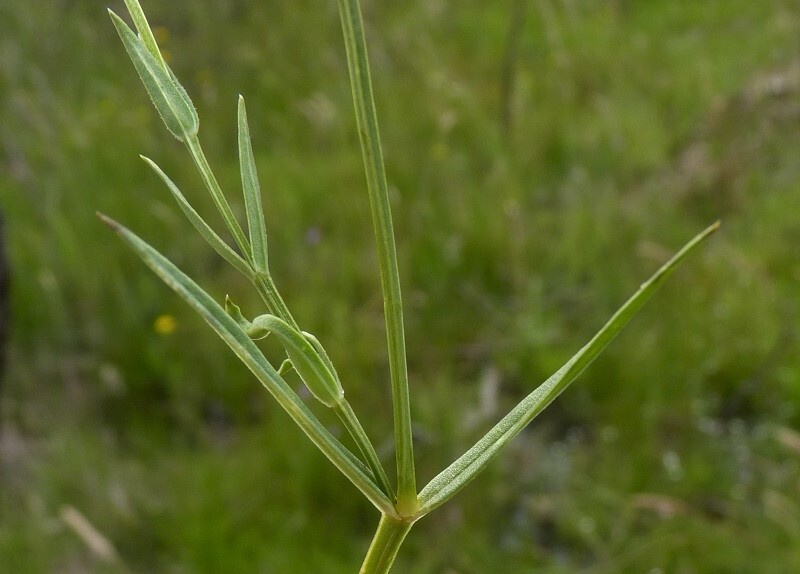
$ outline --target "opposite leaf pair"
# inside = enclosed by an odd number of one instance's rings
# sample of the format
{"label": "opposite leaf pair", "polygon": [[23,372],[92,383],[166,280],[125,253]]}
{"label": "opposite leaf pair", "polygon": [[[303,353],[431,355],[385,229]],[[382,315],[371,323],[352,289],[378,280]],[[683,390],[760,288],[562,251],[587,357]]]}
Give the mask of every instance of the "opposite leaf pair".
{"label": "opposite leaf pair", "polygon": [[[416,521],[454,496],[496,457],[501,449],[568,386],[612,340],[689,253],[720,226],[718,222],[699,234],[653,275],[567,363],[519,403],[480,440],[418,492],[416,486],[400,285],[390,206],[373,97],[359,0],[338,0],[374,226],[385,311],[392,392],[398,489],[394,490],[374,448],[344,394],[342,383],[327,353],[315,337],[300,330],[273,283],[268,266],[267,241],[258,183],[243,98],[239,100],[239,157],[249,233],[249,241],[232,212],[203,153],[197,135],[199,123],[192,102],[163,59],[137,0],[125,0],[139,36],[112,12],[113,22],[160,115],[173,135],[185,143],[240,252],[233,250],[199,215],[164,172],[149,159],[144,158],[165,183],[192,224],[223,258],[252,281],[269,311],[249,322],[232,302],[226,301],[227,311],[168,260],[133,233],[101,215],[152,270],[196,310],[256,376],[318,448],[383,514],[361,571],[365,573],[387,573],[407,532]],[[282,377],[283,367],[277,372],[253,341],[270,333],[281,343],[291,363],[316,399],[336,413],[362,454],[361,460],[340,442],[320,422]]]}
{"label": "opposite leaf pair", "polygon": [[238,141],[241,177],[250,240],[245,236],[206,159],[198,139],[199,119],[190,98],[162,57],[141,7],[136,0],[125,0],[139,35],[137,35],[114,13],[109,11],[113,22],[159,114],[175,137],[185,143],[228,229],[239,247],[241,254],[228,245],[195,210],[171,179],[150,158],[142,157],[165,183],[187,218],[218,254],[254,283],[270,314],[259,317],[252,324],[246,321],[237,307],[228,305],[241,327],[275,333],[295,370],[314,396],[322,403],[336,412],[361,452],[374,480],[388,498],[394,497],[386,474],[373,447],[351,407],[344,398],[341,382],[325,350],[314,336],[301,331],[274,284],[269,270],[267,237],[259,184],[248,125],[244,100],[240,95],[238,103]]}

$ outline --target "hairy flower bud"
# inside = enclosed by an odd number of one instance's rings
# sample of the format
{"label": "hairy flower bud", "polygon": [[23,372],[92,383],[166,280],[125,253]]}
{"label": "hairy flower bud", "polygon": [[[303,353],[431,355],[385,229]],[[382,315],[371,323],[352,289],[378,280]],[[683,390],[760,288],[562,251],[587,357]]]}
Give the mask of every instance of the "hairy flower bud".
{"label": "hairy flower bud", "polygon": [[199,128],[199,121],[197,113],[188,95],[168,66],[158,59],[150,52],[141,39],[119,16],[109,10],[109,14],[136,69],[157,111],[172,134],[178,139],[183,141],[196,134]]}

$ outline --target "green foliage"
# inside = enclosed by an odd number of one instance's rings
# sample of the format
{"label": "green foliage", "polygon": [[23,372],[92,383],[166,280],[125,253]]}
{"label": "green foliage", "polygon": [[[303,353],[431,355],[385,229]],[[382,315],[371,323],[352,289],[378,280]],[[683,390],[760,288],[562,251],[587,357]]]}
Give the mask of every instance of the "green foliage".
{"label": "green foliage", "polygon": [[253,254],[254,272],[259,273],[269,273],[267,237],[263,211],[261,203],[261,193],[248,125],[244,98],[239,96],[238,119],[240,167],[248,224],[250,244]]}
{"label": "green foliage", "polygon": [[[394,413],[398,479],[396,500],[381,463],[354,412],[348,407],[341,421],[359,431],[350,434],[360,447],[371,477],[353,454],[324,429],[250,340],[272,335],[278,338],[293,366],[313,396],[329,408],[340,409],[345,404],[344,391],[333,364],[319,341],[312,335],[299,331],[280,317],[268,313],[246,321],[238,306],[226,300],[227,314],[211,297],[162,255],[118,223],[101,216],[166,284],[194,308],[253,372],[315,444],[383,514],[361,570],[364,574],[389,571],[412,524],[451,498],[487,466],[500,450],[555,398],[591,363],[683,259],[720,225],[714,224],[694,239],[645,283],[582,350],[516,407],[468,451],[436,477],[417,496],[399,273],[388,191],[376,114],[359,0],[339,0],[340,11],[375,232],[385,312]],[[239,148],[241,173],[251,242],[239,239],[240,231],[217,184],[208,186],[222,215],[250,262],[239,260],[185,200],[171,181],[152,162],[193,224],[223,257],[252,277],[262,276],[266,285],[274,285],[269,273],[266,234],[258,181],[242,96],[239,100]],[[166,125],[189,149],[207,183],[216,181],[196,138],[197,117],[180,111],[188,106],[195,112],[176,77],[150,53],[159,49],[153,41],[147,48],[114,13],[110,13],[129,54]],[[139,26],[147,24],[137,0],[130,0],[128,5]],[[140,36],[152,39],[152,32],[140,30]],[[274,300],[282,299],[272,287]],[[283,309],[273,307],[269,310],[280,313]],[[271,297],[264,298],[270,307]]]}
{"label": "green foliage", "polygon": [[199,120],[195,108],[183,87],[178,83],[170,69],[154,55],[127,25],[113,12],[109,11],[115,26],[132,61],[150,96],[157,111],[172,134],[181,141],[185,141],[197,134],[199,127]]}
{"label": "green foliage", "polygon": [[255,375],[312,441],[382,512],[392,512],[391,502],[379,490],[363,465],[359,465],[357,459],[330,434],[266,360],[245,331],[229,314],[195,283],[157,252],[129,231],[110,220],[104,219],[129,245],[162,280],[192,306],[229,346],[239,358]]}
{"label": "green foliage", "polygon": [[327,354],[313,335],[296,331],[283,320],[273,315],[260,315],[251,322],[243,318],[238,308],[228,301],[226,307],[242,328],[251,338],[260,339],[272,333],[279,340],[284,349],[291,364],[306,385],[309,391],[325,406],[330,407],[340,404],[345,395],[338,376]]}
{"label": "green foliage", "polygon": [[[407,311],[408,351],[419,477],[426,482],[479,438],[487,427],[576,351],[649,270],[665,262],[664,245],[676,245],[709,218],[724,216],[726,230],[664,292],[574,386],[450,507],[418,524],[399,557],[400,568],[416,572],[574,570],[758,570],[768,559],[791,571],[799,568],[791,502],[797,478],[795,451],[775,438],[798,422],[797,262],[786,249],[795,241],[799,141],[791,119],[798,20],[789,2],[680,5],[660,0],[646,3],[554,3],[552,13],[527,5],[519,51],[510,132],[499,128],[499,75],[509,15],[508,5],[366,5],[376,85]],[[6,168],[0,176],[0,202],[7,215],[15,272],[12,368],[3,388],[4,455],[0,562],[34,572],[101,568],[74,534],[59,525],[58,508],[74,503],[107,535],[134,570],[298,570],[351,571],[368,543],[372,509],[300,436],[208,329],[98,230],[94,208],[116,215],[145,236],[221,301],[227,292],[247,310],[260,306],[238,277],[205,247],[131,152],[146,150],[171,175],[199,213],[218,228],[212,205],[185,164],[182,148],[158,129],[159,119],[115,46],[116,34],[92,1],[31,13],[28,3],[1,3],[0,138]],[[273,251],[270,266],[299,322],[323,340],[385,461],[390,421],[377,280],[366,241],[369,213],[359,201],[363,175],[350,122],[335,6],[316,3],[177,3],[151,6],[151,19],[170,66],[179,72],[203,117],[204,143],[224,190],[240,186],[232,101],[246,92]],[[662,493],[677,511],[665,514],[639,502],[641,493]],[[172,335],[154,329],[162,315],[175,319]],[[317,416],[335,433],[340,423],[321,409]],[[280,347],[268,343],[264,353],[277,366]],[[232,194],[232,209],[243,222],[246,209]],[[316,540],[313,554],[298,545],[300,537]],[[667,473],[665,459],[680,463]]]}

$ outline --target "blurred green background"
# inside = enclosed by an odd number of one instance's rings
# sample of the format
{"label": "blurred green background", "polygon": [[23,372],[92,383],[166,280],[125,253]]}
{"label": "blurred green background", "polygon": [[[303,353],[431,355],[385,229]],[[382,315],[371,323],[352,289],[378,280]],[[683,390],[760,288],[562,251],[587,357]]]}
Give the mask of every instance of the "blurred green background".
{"label": "blurred green background", "polygon": [[[497,0],[363,0],[377,103],[394,206],[403,288],[419,483],[423,485],[576,351],[640,283],[689,238],[719,217],[724,227],[670,282],[605,354],[480,477],[450,503],[416,525],[403,548],[395,571],[419,573],[548,572],[800,572],[800,49],[800,7],[796,0]],[[170,136],[153,110],[100,2],[93,0],[2,0],[0,9],[0,206],[6,213],[13,278],[13,336],[0,409],[0,569],[4,572],[356,572],[379,516],[303,436],[219,339],[96,220],[95,210],[109,214],[145,237],[219,299],[229,292],[251,314],[261,310],[253,290],[200,240],[138,153],[154,158],[213,222],[212,205],[182,146]],[[390,399],[380,289],[336,2],[313,0],[143,1],[166,56],[198,106],[205,151],[236,209],[242,214],[235,133],[236,95],[245,94],[262,182],[274,276],[298,322],[321,339],[339,368],[348,394],[387,463],[392,464]],[[104,548],[79,526],[81,516],[114,548]],[[268,356],[278,362],[278,350],[264,343]]]}

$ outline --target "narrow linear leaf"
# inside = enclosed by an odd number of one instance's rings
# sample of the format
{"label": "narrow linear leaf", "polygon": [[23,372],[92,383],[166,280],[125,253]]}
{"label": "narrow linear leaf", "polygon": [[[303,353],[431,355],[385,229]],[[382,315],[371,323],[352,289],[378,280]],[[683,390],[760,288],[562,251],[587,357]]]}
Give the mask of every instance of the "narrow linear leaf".
{"label": "narrow linear leaf", "polygon": [[249,264],[226,243],[202,218],[189,203],[177,187],[156,163],[144,156],[140,156],[156,173],[167,186],[183,212],[195,228],[217,253],[247,278],[253,279],[254,273]]}
{"label": "narrow linear leaf", "polygon": [[324,427],[297,395],[278,374],[249,337],[218,303],[168,260],[136,235],[118,223],[98,213],[104,223],[110,226],[164,282],[187,302],[213,329],[255,375],[293,420],[322,452],[382,513],[392,516],[397,516],[391,502],[375,483],[368,468]]}
{"label": "narrow linear leaf", "polygon": [[262,206],[260,189],[247,118],[244,98],[240,94],[238,102],[238,124],[239,136],[238,140],[241,175],[253,262],[256,270],[264,273],[268,272],[267,233]]}
{"label": "narrow linear leaf", "polygon": [[109,13],[123,43],[157,111],[171,133],[179,140],[186,141],[199,130],[199,119],[196,111],[186,92],[177,81],[172,73],[160,63],[140,39],[119,16],[109,9]]}
{"label": "narrow linear leaf", "polygon": [[165,70],[169,69],[161,53],[149,24],[138,0],[125,0],[125,4],[132,18],[135,27],[143,44]]}
{"label": "narrow linear leaf", "polygon": [[221,189],[204,153],[198,137],[196,134],[187,139],[185,143],[207,189],[211,195],[213,201],[225,224],[246,260],[252,261],[251,249],[247,239],[226,198]]}
{"label": "narrow linear leaf", "polygon": [[420,493],[420,508],[417,516],[424,515],[448,500],[475,477],[498,453],[513,438],[566,388],[593,360],[619,332],[674,270],[699,244],[719,227],[719,221],[696,236],[662,267],[623,305],[591,340],[560,369],[521,402],[469,450],[433,479]]}
{"label": "narrow linear leaf", "polygon": [[389,196],[374,100],[363,22],[359,0],[338,0],[352,93],[365,170],[378,257],[384,306],[392,393],[398,486],[398,506],[405,515],[417,510],[416,480],[409,393],[401,290]]}

